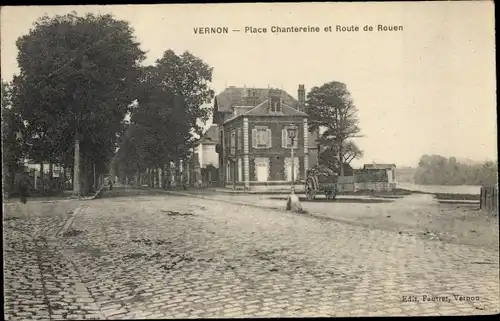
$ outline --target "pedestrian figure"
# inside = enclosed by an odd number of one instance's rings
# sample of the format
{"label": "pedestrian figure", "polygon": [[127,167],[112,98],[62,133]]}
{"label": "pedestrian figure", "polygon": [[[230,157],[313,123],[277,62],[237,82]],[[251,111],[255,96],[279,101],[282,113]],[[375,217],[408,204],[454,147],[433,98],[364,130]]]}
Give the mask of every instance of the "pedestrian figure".
{"label": "pedestrian figure", "polygon": [[18,191],[21,203],[25,204],[27,203],[27,199],[28,197],[30,184],[31,182],[27,173],[25,171],[19,178],[17,184]]}
{"label": "pedestrian figure", "polygon": [[109,189],[109,191],[112,191],[113,187],[113,183],[112,179],[109,179],[108,183]]}
{"label": "pedestrian figure", "polygon": [[27,203],[31,181],[27,172],[23,172],[19,177],[16,185],[20,200],[19,209],[22,215],[27,219]]}

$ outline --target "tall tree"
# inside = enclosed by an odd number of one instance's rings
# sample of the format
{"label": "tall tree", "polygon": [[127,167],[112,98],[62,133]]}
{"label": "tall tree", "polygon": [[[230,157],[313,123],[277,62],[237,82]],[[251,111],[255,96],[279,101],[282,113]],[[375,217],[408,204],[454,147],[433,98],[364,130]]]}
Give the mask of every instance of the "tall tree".
{"label": "tall tree", "polygon": [[15,175],[16,170],[20,165],[23,155],[23,146],[20,134],[23,130],[23,123],[21,118],[11,106],[11,89],[8,83],[1,80],[1,123],[2,132],[1,136],[2,140],[2,170],[3,190],[9,193],[13,191]]}
{"label": "tall tree", "polygon": [[[135,98],[138,75],[138,65],[145,57],[138,43],[134,41],[133,30],[126,21],[117,20],[111,15],[98,15],[88,14],[82,17],[73,13],[64,16],[44,17],[38,20],[28,34],[19,38],[17,44],[19,52],[17,60],[21,70],[17,83],[16,105],[28,123],[27,140],[34,139],[32,146],[42,145],[49,153],[39,156],[45,160],[54,158],[67,159],[68,150],[74,150],[74,193],[80,195],[80,178],[85,183],[91,176],[91,164],[105,165],[113,154],[118,132],[122,131],[124,117],[128,110],[130,104]],[[92,184],[84,184],[84,191],[88,191]],[[83,156],[80,161],[80,150]],[[80,165],[83,170],[80,176]]]}
{"label": "tall tree", "polygon": [[[163,168],[171,162],[186,158],[197,141],[196,134],[201,134],[203,129],[199,123],[205,123],[211,112],[211,108],[203,106],[213,99],[214,93],[209,84],[212,78],[212,68],[199,58],[187,52],[177,56],[172,50],[167,50],[161,58],[154,65],[143,68],[140,81],[137,107],[132,110],[131,120],[133,127],[119,151],[119,159],[125,161],[121,155],[128,149],[141,150],[140,155],[148,155],[144,158],[138,157],[136,161],[150,169]],[[142,140],[140,145],[131,142],[136,135],[140,135]],[[134,166],[127,160],[128,166],[123,165],[121,169],[134,167],[138,169],[142,166]],[[118,159],[115,163],[120,167]]]}
{"label": "tall tree", "polygon": [[180,55],[176,55],[174,51],[170,50],[166,50],[161,59],[157,60],[155,65],[157,80],[165,90],[169,91],[177,97],[180,97],[182,103],[178,105],[182,112],[175,114],[181,117],[184,124],[198,135],[202,135],[203,127],[199,125],[199,121],[204,124],[208,119],[212,111],[210,107],[204,107],[204,104],[210,103],[214,96],[214,91],[208,86],[212,79],[213,68],[209,66],[206,62],[187,51]]}
{"label": "tall tree", "polygon": [[[324,132],[319,136],[319,144],[331,147],[338,152],[336,156],[338,164],[343,164],[345,160],[345,156],[346,152],[345,147],[353,145],[346,145],[347,140],[357,137],[360,132],[359,121],[357,115],[357,109],[353,101],[352,97],[345,84],[337,81],[334,81],[324,84],[320,87],[313,87],[308,94],[306,103],[310,117],[309,130],[314,131],[324,128]],[[340,176],[344,176],[344,166],[340,166]]]}

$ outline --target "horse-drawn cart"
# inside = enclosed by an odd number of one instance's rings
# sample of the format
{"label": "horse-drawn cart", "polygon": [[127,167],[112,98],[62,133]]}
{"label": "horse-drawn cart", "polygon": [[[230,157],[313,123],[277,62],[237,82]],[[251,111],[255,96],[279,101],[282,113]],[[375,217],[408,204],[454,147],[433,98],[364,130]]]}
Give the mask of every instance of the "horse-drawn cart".
{"label": "horse-drawn cart", "polygon": [[307,176],[305,182],[305,190],[306,196],[308,200],[313,200],[317,193],[324,193],[328,200],[334,200],[337,195],[337,189],[338,175],[330,169],[322,165],[318,165],[313,167],[307,171]]}

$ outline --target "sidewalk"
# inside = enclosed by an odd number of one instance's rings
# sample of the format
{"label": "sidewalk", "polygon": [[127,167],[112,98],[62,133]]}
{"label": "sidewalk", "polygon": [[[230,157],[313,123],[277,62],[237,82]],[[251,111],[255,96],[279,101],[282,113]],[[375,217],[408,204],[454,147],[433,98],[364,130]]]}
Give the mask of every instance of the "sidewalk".
{"label": "sidewalk", "polygon": [[[64,191],[63,193],[59,195],[49,196],[28,196],[28,202],[35,202],[39,203],[42,202],[42,203],[58,201],[62,201],[71,199],[72,193],[72,191]],[[19,201],[19,197],[12,196],[8,198],[3,197],[5,198],[2,199],[3,204],[9,204],[18,203]]]}

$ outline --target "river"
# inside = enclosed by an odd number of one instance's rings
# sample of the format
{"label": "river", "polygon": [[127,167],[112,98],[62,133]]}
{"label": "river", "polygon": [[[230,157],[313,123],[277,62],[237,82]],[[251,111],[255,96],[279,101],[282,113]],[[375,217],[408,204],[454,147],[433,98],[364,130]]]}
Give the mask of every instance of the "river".
{"label": "river", "polygon": [[481,186],[467,185],[449,185],[451,186],[443,185],[419,185],[411,183],[398,183],[398,188],[400,188],[415,191],[419,191],[429,193],[437,193],[460,194],[480,194]]}

